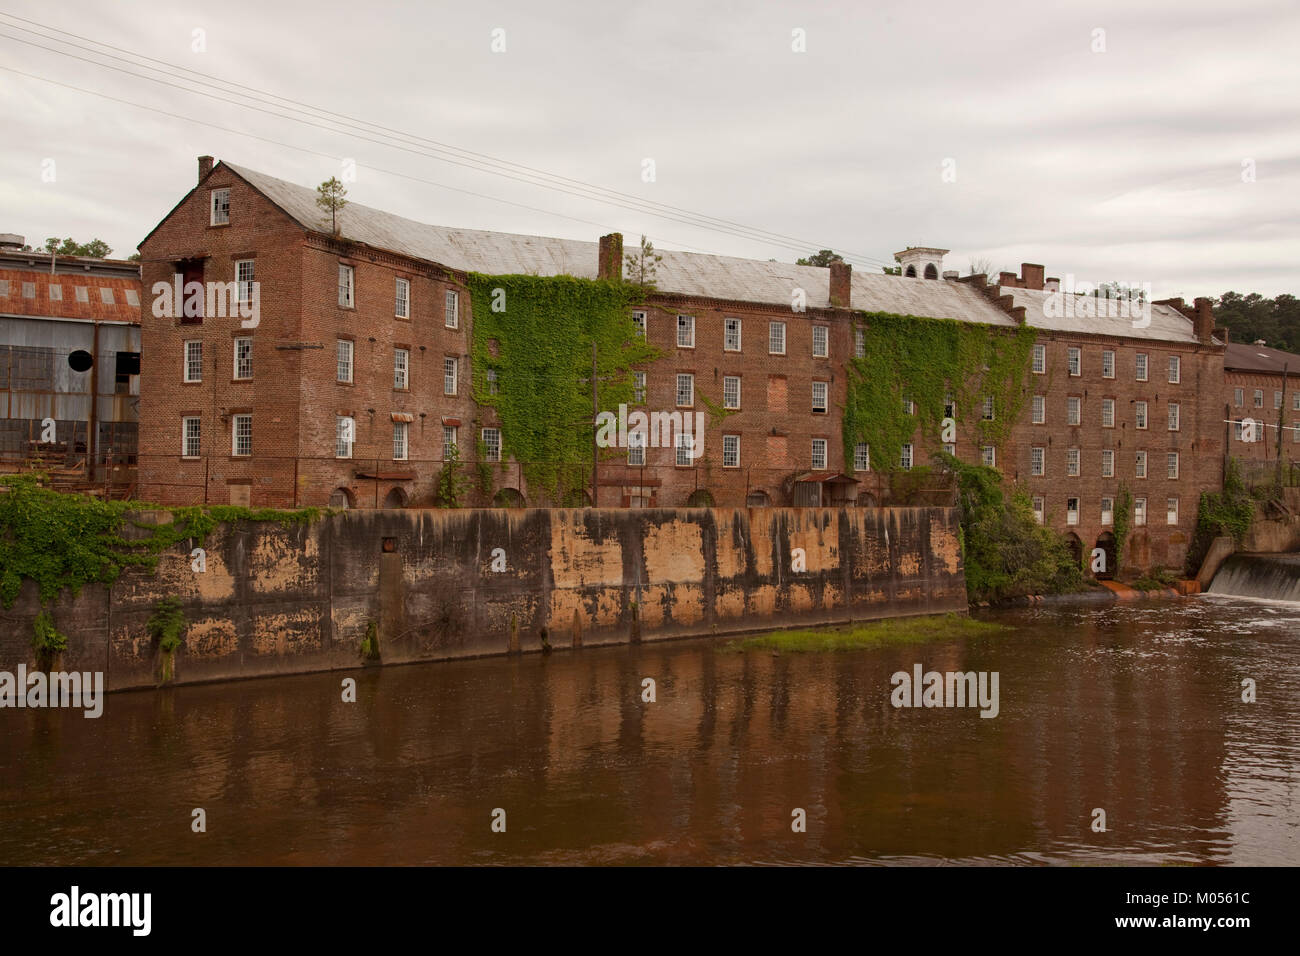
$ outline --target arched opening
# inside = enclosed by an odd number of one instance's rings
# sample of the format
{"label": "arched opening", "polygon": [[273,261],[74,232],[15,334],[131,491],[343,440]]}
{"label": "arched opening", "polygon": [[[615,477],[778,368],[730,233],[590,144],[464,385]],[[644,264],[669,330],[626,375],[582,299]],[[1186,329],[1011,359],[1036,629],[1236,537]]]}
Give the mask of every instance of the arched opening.
{"label": "arched opening", "polygon": [[1097,539],[1095,547],[1102,550],[1104,555],[1104,570],[1095,572],[1095,576],[1099,579],[1109,580],[1113,578],[1116,565],[1116,539],[1112,532],[1106,531],[1101,533]]}
{"label": "arched opening", "polygon": [[904,273],[905,277],[916,277],[917,273],[914,265],[908,265]]}
{"label": "arched opening", "polygon": [[750,491],[746,498],[746,507],[754,508],[757,507],[769,507],[771,504],[771,499],[767,492],[760,490]]}
{"label": "arched opening", "polygon": [[392,488],[385,497],[383,503],[383,507],[387,509],[396,509],[405,508],[409,499],[405,491],[400,488]]}
{"label": "arched opening", "polygon": [[713,495],[706,489],[697,489],[690,494],[687,500],[686,506],[690,508],[711,508],[715,507],[715,503]]}
{"label": "arched opening", "polygon": [[564,494],[561,504],[562,507],[571,508],[582,508],[591,507],[591,499],[589,493],[582,489],[571,489]]}
{"label": "arched opening", "polygon": [[492,506],[498,508],[521,508],[525,507],[525,499],[521,492],[513,488],[501,488],[494,496],[492,500]]}
{"label": "arched opening", "polygon": [[329,499],[329,507],[340,509],[351,509],[355,507],[354,500],[352,494],[348,489],[340,487],[335,489],[332,493]]}
{"label": "arched opening", "polygon": [[1081,564],[1083,552],[1082,542],[1074,532],[1068,532],[1065,537],[1066,543],[1071,553],[1076,564]]}
{"label": "arched opening", "polygon": [[875,494],[868,492],[862,491],[857,494],[856,503],[858,507],[877,507],[878,503]]}
{"label": "arched opening", "polygon": [[938,271],[934,264],[932,263],[926,265],[924,273],[924,277],[927,279],[938,279],[939,277]]}

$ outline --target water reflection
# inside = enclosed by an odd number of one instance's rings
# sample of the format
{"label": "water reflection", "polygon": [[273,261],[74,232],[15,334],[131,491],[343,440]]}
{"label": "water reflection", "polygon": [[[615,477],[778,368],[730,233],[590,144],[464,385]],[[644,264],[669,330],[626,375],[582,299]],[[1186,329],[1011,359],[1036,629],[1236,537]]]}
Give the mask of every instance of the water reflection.
{"label": "water reflection", "polygon": [[[735,653],[703,641],[426,665],[111,695],[99,721],[72,712],[0,711],[0,863],[437,864],[470,863],[1109,863],[1299,863],[1300,607],[1204,597],[1182,602],[1096,609],[1036,609],[996,614],[1015,630],[973,641],[825,655]],[[976,709],[893,709],[889,676],[918,662],[935,671],[999,671],[1001,715],[981,720]],[[342,677],[357,678],[358,703],[341,703]],[[1243,677],[1258,681],[1258,703],[1240,702]],[[189,831],[194,807],[206,809],[208,833]],[[791,833],[792,809],[807,811],[807,833]],[[507,811],[507,833],[489,829],[494,808]],[[1094,807],[1106,811],[1108,833],[1090,830]],[[641,702],[644,677],[656,679],[656,703]]]}

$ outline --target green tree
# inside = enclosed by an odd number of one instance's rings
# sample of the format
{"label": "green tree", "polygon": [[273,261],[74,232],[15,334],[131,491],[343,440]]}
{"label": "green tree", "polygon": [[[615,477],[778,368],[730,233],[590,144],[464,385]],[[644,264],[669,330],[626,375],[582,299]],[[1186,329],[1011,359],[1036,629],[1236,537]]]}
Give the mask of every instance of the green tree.
{"label": "green tree", "polygon": [[49,237],[42,251],[62,256],[76,256],[96,258],[108,258],[112,252],[112,248],[101,239],[95,238],[87,243],[79,243],[69,237],[61,241],[56,237]]}
{"label": "green tree", "polygon": [[317,196],[315,202],[322,212],[327,215],[331,232],[335,235],[339,235],[338,216],[348,203],[346,189],[336,177],[332,177],[317,187]]}
{"label": "green tree", "polygon": [[797,259],[795,264],[806,266],[812,266],[827,267],[833,262],[843,262],[843,257],[829,249],[823,249],[808,257]]}
{"label": "green tree", "polygon": [[640,238],[639,248],[636,252],[625,253],[625,269],[627,280],[646,289],[654,289],[658,265],[662,260],[663,256],[656,253],[653,245],[643,234]]}

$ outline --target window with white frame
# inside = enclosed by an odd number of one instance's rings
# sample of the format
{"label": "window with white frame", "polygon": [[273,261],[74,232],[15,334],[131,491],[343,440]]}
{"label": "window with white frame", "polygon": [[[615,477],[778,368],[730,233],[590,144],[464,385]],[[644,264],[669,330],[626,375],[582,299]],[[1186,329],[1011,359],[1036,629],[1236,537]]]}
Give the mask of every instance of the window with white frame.
{"label": "window with white frame", "polygon": [[404,461],[408,459],[408,444],[409,422],[393,422],[393,461]]}
{"label": "window with white frame", "polygon": [[1263,389],[1255,389],[1253,393],[1253,404],[1255,408],[1263,408]]}
{"label": "window with white frame", "polygon": [[682,348],[693,348],[695,343],[695,316],[678,314],[677,319],[677,347]]}
{"label": "window with white frame", "polygon": [[1032,372],[1035,374],[1045,374],[1046,356],[1045,345],[1041,344],[1034,344],[1032,352]]}
{"label": "window with white frame", "polygon": [[647,313],[643,310],[634,310],[631,314],[633,325],[638,335],[643,337],[646,335]]}
{"label": "window with white frame", "polygon": [[350,416],[336,416],[336,458],[345,459],[352,457],[355,434],[355,420]]}
{"label": "window with white frame", "polygon": [[1041,525],[1044,519],[1045,502],[1043,496],[1034,496],[1032,499],[1032,508],[1035,521]]}
{"label": "window with white frame", "polygon": [[354,307],[354,268],[348,265],[340,264],[338,270],[338,306],[349,308]]}
{"label": "window with white frame", "polygon": [[202,382],[202,342],[198,340],[189,340],[184,343],[184,359],[183,382]]}
{"label": "window with white frame", "polygon": [[1167,525],[1177,525],[1179,520],[1179,498],[1170,496],[1167,500]]}
{"label": "window with white frame", "polygon": [[738,468],[740,464],[740,435],[726,434],[723,437],[723,446],[722,463],[724,468]]}
{"label": "window with white frame", "polygon": [[724,351],[741,351],[742,345],[741,334],[742,330],[741,319],[732,317],[724,318]]}
{"label": "window with white frame", "polygon": [[213,189],[210,194],[210,225],[224,225],[229,223],[230,205],[230,188]]}
{"label": "window with white frame", "polygon": [[1172,480],[1179,478],[1179,453],[1170,451],[1167,455],[1167,478]]}
{"label": "window with white frame", "polygon": [[693,393],[694,383],[693,374],[679,373],[676,377],[676,406],[681,407],[693,407],[694,403]]}
{"label": "window with white frame", "polygon": [[815,470],[824,470],[827,466],[827,439],[812,439],[811,446],[811,467]]}
{"label": "window with white frame", "polygon": [[690,467],[694,461],[694,454],[693,435],[679,431],[676,436],[676,465],[682,467]]}
{"label": "window with white frame", "polygon": [[915,404],[911,398],[903,398],[903,412],[907,415],[915,415]]}
{"label": "window with white frame", "polygon": [[[1234,407],[1242,407],[1244,404],[1244,390],[1241,386],[1234,388]],[[1297,399],[1300,399],[1300,394],[1297,394]]]}
{"label": "window with white frame", "polygon": [[1103,350],[1102,355],[1102,377],[1108,379],[1113,379],[1115,376],[1115,352],[1112,350]]}
{"label": "window with white frame", "polygon": [[724,376],[723,383],[723,409],[739,409],[741,401],[741,380],[739,376]]}
{"label": "window with white frame", "polygon": [[1282,408],[1283,398],[1283,393],[1278,390],[1274,390],[1274,402],[1273,406],[1275,410],[1279,410]]}
{"label": "window with white frame", "polygon": [[458,426],[443,424],[443,456],[444,460],[450,458],[457,448],[458,444]]}
{"label": "window with white frame", "polygon": [[485,382],[488,395],[493,396],[499,394],[499,373],[497,369],[493,368],[489,368],[485,370]]}
{"label": "window with white frame", "polygon": [[1071,377],[1081,376],[1081,349],[1078,347],[1068,347],[1067,352],[1068,372]]}
{"label": "window with white frame", "polygon": [[336,380],[340,383],[352,383],[354,365],[353,360],[354,344],[351,340],[339,339],[337,343],[336,358]]}
{"label": "window with white frame", "polygon": [[812,384],[812,411],[816,414],[825,414],[827,411],[828,395],[828,383],[814,381]]}
{"label": "window with white frame", "polygon": [[628,431],[628,465],[633,466],[644,466],[646,462],[646,433],[641,427]]}
{"label": "window with white frame", "polygon": [[238,457],[246,457],[252,455],[252,414],[237,414],[232,416],[232,455]]}
{"label": "window with white frame", "polygon": [[1300,422],[1293,422],[1290,430],[1293,443],[1300,443]]}
{"label": "window with white frame", "polygon": [[1180,430],[1180,407],[1179,403],[1169,403],[1168,408],[1168,430],[1172,431],[1176,431]]}
{"label": "window with white frame", "polygon": [[1031,476],[1043,476],[1045,473],[1045,448],[1040,446],[1031,447]]}
{"label": "window with white frame", "polygon": [[900,449],[900,467],[905,470],[911,470],[913,463],[913,445],[910,443],[904,443]]}
{"label": "window with white frame", "polygon": [[453,290],[446,290],[444,298],[444,323],[446,328],[457,329],[459,325],[459,296],[457,291]]}
{"label": "window with white frame", "polygon": [[395,318],[410,318],[410,285],[409,280],[402,278],[395,278]]}
{"label": "window with white frame", "polygon": [[785,322],[769,322],[769,354],[784,355],[786,350],[785,344],[786,326]]}
{"label": "window with white frame", "polygon": [[1147,418],[1148,406],[1146,401],[1139,401],[1135,403],[1135,424],[1137,429],[1143,430],[1147,428]]}
{"label": "window with white frame", "polygon": [[633,371],[634,397],[634,403],[641,404],[645,403],[647,399],[647,373],[644,371]]}
{"label": "window with white frame", "polygon": [[1238,420],[1234,419],[1233,422],[1234,436],[1234,440],[1239,441],[1244,441],[1244,425],[1243,420]]}
{"label": "window with white frame", "polygon": [[1300,411],[1300,391],[1296,391],[1293,395],[1293,411]]}
{"label": "window with white frame", "polygon": [[992,468],[996,467],[996,447],[991,445],[981,446],[981,462],[986,467]]}
{"label": "window with white frame", "polygon": [[197,416],[182,417],[182,457],[189,458],[198,458],[201,454],[201,418]]}
{"label": "window with white frame", "polygon": [[1135,356],[1135,380],[1143,382],[1148,381],[1148,357],[1146,353],[1137,353]]}
{"label": "window with white frame", "polygon": [[233,378],[237,380],[247,380],[253,377],[252,345],[253,341],[251,337],[236,337],[234,342]]}
{"label": "window with white frame", "polygon": [[1146,507],[1147,499],[1144,497],[1134,497],[1133,522],[1134,526],[1146,526]]}
{"label": "window with white frame", "polygon": [[444,356],[444,394],[448,396],[456,396],[458,388],[458,359],[453,356]]}
{"label": "window with white frame", "polygon": [[1067,497],[1066,520],[1066,525],[1077,525],[1079,521],[1079,499],[1076,497]]}
{"label": "window with white frame", "polygon": [[1114,451],[1110,449],[1104,449],[1101,453],[1101,476],[1107,478],[1114,477]]}
{"label": "window with white frame", "polygon": [[405,390],[409,388],[409,350],[404,348],[395,348],[394,353],[394,373],[393,388],[399,390]]}
{"label": "window with white frame", "polygon": [[855,471],[870,471],[870,461],[869,444],[862,442],[855,443],[854,456],[854,465]]}
{"label": "window with white frame", "polygon": [[989,421],[994,420],[994,399],[992,395],[988,395],[983,398],[981,415],[982,420]]}
{"label": "window with white frame", "polygon": [[1144,451],[1137,451],[1135,454],[1135,477],[1141,479],[1146,478],[1146,461],[1147,453]]}
{"label": "window with white frame", "polygon": [[1100,522],[1102,526],[1108,526],[1113,524],[1113,498],[1109,497],[1101,497],[1101,509]]}
{"label": "window with white frame", "polygon": [[482,428],[481,437],[484,448],[484,459],[489,462],[500,462],[502,456],[501,433],[498,428]]}
{"label": "window with white frame", "polygon": [[1181,365],[1180,356],[1169,356],[1168,365],[1168,382],[1176,384],[1180,383]]}
{"label": "window with white frame", "polygon": [[828,327],[818,325],[812,327],[812,353],[813,357],[820,358],[828,357]]}
{"label": "window with white frame", "polygon": [[[854,356],[857,358],[865,358],[866,354],[866,347],[865,330],[859,327],[854,329]],[[1296,410],[1300,410],[1300,405],[1298,405]]]}
{"label": "window with white frame", "polygon": [[952,392],[947,392],[944,397],[943,418],[953,418],[955,421],[955,400]]}
{"label": "window with white frame", "polygon": [[1079,476],[1080,468],[1080,450],[1074,447],[1067,449],[1067,476],[1071,477],[1075,477]]}
{"label": "window with white frame", "polygon": [[1081,398],[1077,396],[1069,396],[1067,399],[1067,424],[1071,426],[1078,426],[1081,422]]}
{"label": "window with white frame", "polygon": [[1103,428],[1113,428],[1115,415],[1115,403],[1114,399],[1106,398],[1102,400],[1102,421],[1101,423]]}
{"label": "window with white frame", "polygon": [[235,262],[237,287],[237,296],[239,304],[246,304],[254,302],[255,260],[248,259]]}
{"label": "window with white frame", "polygon": [[1035,424],[1041,424],[1045,423],[1045,396],[1036,394],[1032,398],[1032,412],[1031,421]]}

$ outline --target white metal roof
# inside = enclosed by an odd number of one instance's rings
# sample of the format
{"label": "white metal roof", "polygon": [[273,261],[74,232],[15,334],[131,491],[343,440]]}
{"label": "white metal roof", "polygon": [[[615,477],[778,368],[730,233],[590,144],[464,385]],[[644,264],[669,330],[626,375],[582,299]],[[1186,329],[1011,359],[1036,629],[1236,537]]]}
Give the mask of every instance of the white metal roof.
{"label": "white metal roof", "polygon": [[1119,336],[1140,339],[1196,343],[1192,320],[1170,305],[1152,305],[1149,325],[1141,326],[1142,317],[1090,314],[1089,307],[1094,311],[1107,311],[1107,307],[1113,310],[1117,304],[1115,300],[1096,299],[1072,293],[1053,293],[1049,291],[1003,287],[1001,293],[1013,295],[1014,305],[1026,307],[1026,323],[1033,327],[1052,331]]}

